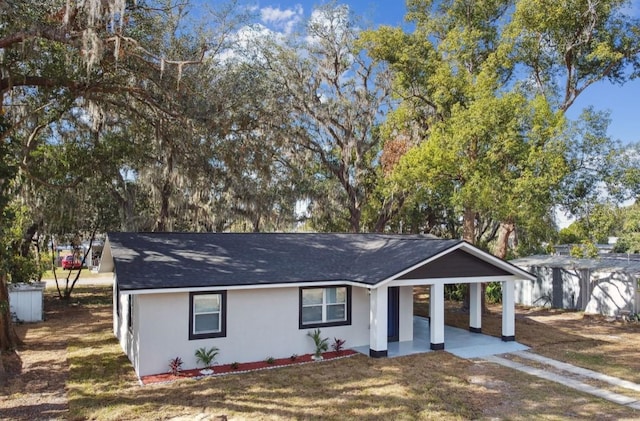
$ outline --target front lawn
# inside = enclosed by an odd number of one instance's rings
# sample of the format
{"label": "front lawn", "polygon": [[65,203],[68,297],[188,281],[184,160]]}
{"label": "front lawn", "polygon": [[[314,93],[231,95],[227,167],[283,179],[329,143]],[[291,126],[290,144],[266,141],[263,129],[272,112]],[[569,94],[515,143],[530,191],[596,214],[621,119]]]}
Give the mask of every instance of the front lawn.
{"label": "front lawn", "polygon": [[[8,396],[8,400],[0,399],[0,415],[4,405],[9,407],[13,397],[28,400],[29,383],[19,380],[38,364],[31,364],[30,356],[50,346],[48,361],[61,361],[54,371],[41,370],[38,374],[52,377],[41,381],[55,385],[58,378],[67,390],[68,410],[64,417],[75,419],[141,419],[178,417],[208,419],[224,415],[231,419],[530,419],[604,419],[637,418],[640,414],[629,408],[604,401],[568,388],[485,362],[461,359],[443,351],[390,359],[373,359],[360,355],[344,359],[199,380],[188,379],[166,384],[140,386],[127,359],[111,333],[110,287],[81,287],[71,304],[62,304],[53,298],[53,291],[46,290],[47,321],[40,324],[19,326],[26,343],[19,353],[26,367],[12,378],[0,392]],[[639,329],[569,313],[540,310],[519,310],[516,329],[517,340],[546,355],[603,371],[637,382],[639,369],[635,357],[640,346]],[[468,319],[454,308],[447,313],[447,322],[467,323]],[[496,328],[493,318],[500,319],[494,308],[482,328],[489,333]],[[636,352],[627,352],[634,346]]]}

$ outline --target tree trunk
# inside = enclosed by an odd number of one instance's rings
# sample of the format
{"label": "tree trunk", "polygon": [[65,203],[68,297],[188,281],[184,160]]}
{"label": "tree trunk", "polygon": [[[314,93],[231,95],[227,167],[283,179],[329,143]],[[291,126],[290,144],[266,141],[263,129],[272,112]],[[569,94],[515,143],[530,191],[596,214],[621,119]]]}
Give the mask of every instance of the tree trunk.
{"label": "tree trunk", "polygon": [[463,240],[464,240],[472,244],[476,243],[475,242],[475,212],[469,208],[465,208],[463,215]]}
{"label": "tree trunk", "polygon": [[[61,299],[69,301],[75,286],[78,281],[84,266],[86,263],[86,259],[89,253],[92,248],[98,228],[96,226],[92,231],[91,237],[89,243],[87,250],[84,252],[80,268],[77,273],[73,281],[69,287],[69,280],[72,272],[70,269],[66,281],[64,293]],[[57,278],[56,283],[57,285]]]}
{"label": "tree trunk", "polygon": [[156,232],[165,232],[168,230],[169,216],[169,203],[171,191],[170,181],[166,180],[161,189],[161,203],[160,210],[156,227]]}
{"label": "tree trunk", "polygon": [[253,232],[255,233],[259,233],[260,231],[260,226],[261,218],[262,217],[258,216],[254,218],[252,222],[253,228]]}
{"label": "tree trunk", "polygon": [[404,198],[405,197],[401,196],[396,200],[392,198],[387,201],[383,206],[378,215],[374,228],[374,232],[379,233],[384,232],[384,229],[389,220],[397,215],[401,209],[404,202]]}
{"label": "tree trunk", "polygon": [[510,219],[501,222],[500,225],[499,234],[494,253],[495,256],[500,258],[504,260],[507,256],[509,248],[509,239],[514,231],[515,229],[515,223]]}
{"label": "tree trunk", "polygon": [[[463,215],[463,240],[473,244],[475,243],[475,212],[469,208],[465,208]],[[470,290],[468,285],[464,292],[464,296],[462,308],[465,311],[469,311],[470,307]],[[483,300],[484,302],[484,295]]]}
{"label": "tree trunk", "polygon": [[8,287],[6,274],[2,273],[0,276],[0,351],[9,351],[14,350],[20,341],[14,329],[11,317],[8,299]]}
{"label": "tree trunk", "polygon": [[350,212],[350,217],[349,219],[351,231],[353,233],[360,233],[361,229],[360,225],[361,215],[361,209],[358,207],[354,206],[350,206],[349,210]]}

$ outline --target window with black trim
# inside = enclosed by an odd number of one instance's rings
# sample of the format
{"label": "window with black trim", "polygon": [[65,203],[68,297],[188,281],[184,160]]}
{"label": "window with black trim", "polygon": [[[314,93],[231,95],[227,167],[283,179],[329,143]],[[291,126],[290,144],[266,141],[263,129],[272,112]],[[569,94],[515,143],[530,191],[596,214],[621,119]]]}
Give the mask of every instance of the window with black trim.
{"label": "window with black trim", "polygon": [[190,314],[189,321],[189,340],[220,337],[226,336],[226,291],[219,291],[217,292],[206,292],[190,293],[190,297],[189,310]]}
{"label": "window with black trim", "polygon": [[302,329],[308,328],[346,325],[351,325],[351,286],[317,287],[306,287],[300,288],[300,292],[299,307],[300,311],[299,318],[299,328]]}

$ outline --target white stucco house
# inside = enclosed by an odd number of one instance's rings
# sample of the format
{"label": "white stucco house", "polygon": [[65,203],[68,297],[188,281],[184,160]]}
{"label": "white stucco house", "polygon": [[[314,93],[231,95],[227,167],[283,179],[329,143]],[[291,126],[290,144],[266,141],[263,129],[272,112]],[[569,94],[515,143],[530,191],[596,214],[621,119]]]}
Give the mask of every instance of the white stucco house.
{"label": "white stucco house", "polygon": [[113,328],[116,336],[139,376],[168,372],[168,360],[179,356],[184,362],[183,369],[196,368],[195,349],[215,346],[221,349],[216,361],[222,363],[261,361],[268,357],[280,358],[313,352],[313,344],[306,333],[319,327],[324,337],[346,339],[348,347],[368,346],[370,357],[386,357],[390,341],[413,341],[413,286],[430,285],[430,349],[444,349],[444,284],[469,283],[471,292],[470,331],[481,333],[481,282],[501,281],[503,293],[502,340],[515,341],[514,282],[520,279],[534,280],[532,275],[461,240],[445,240],[424,236],[370,234],[154,233],[110,233],[104,245],[100,272],[114,272]]}

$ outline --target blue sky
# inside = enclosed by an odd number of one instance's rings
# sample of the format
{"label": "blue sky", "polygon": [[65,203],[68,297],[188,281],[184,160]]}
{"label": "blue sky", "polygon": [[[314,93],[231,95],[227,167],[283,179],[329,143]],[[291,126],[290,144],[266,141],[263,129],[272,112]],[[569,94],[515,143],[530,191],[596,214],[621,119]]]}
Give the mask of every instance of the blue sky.
{"label": "blue sky", "polygon": [[[568,113],[568,117],[572,119],[577,117],[583,108],[591,105],[597,110],[609,111],[612,120],[609,129],[609,134],[612,138],[620,140],[625,143],[633,143],[640,142],[640,109],[638,105],[640,101],[640,80],[629,82],[623,86],[612,85],[607,82],[600,82],[586,89],[571,108]],[[262,18],[263,23],[279,31],[285,31],[293,24],[309,16],[314,6],[324,1],[302,1],[288,0],[276,1],[262,0],[254,3],[249,0],[244,4],[251,4],[255,5]],[[398,26],[403,24],[406,11],[404,0],[386,0],[382,1],[360,0],[346,0],[338,3],[346,4],[367,23],[377,26],[382,24]],[[632,2],[632,15],[640,16],[640,4]]]}

